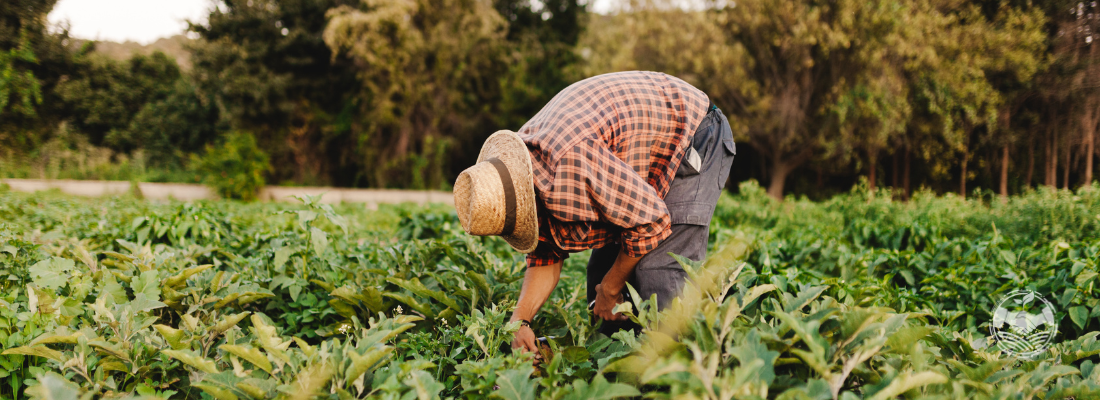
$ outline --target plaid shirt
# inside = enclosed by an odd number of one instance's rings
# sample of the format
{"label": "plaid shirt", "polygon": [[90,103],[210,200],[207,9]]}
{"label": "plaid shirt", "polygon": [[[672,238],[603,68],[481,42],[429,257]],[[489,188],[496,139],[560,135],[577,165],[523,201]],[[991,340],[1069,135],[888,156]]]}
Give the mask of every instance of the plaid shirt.
{"label": "plaid shirt", "polygon": [[628,255],[639,257],[649,252],[670,235],[670,216],[664,200],[676,170],[690,146],[695,129],[707,113],[710,102],[705,94],[682,80],[662,73],[633,71],[600,75],[577,82],[560,92],[517,132],[527,145],[532,158],[535,190],[539,200],[539,247],[527,257],[529,267],[549,265],[563,260],[569,252],[602,247],[608,243],[620,242]]}

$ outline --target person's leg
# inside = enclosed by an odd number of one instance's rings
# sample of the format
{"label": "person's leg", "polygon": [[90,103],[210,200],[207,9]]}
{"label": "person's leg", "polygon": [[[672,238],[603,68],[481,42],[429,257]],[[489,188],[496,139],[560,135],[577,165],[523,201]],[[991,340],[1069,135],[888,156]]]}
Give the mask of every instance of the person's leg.
{"label": "person's leg", "polygon": [[[598,249],[593,250],[587,266],[587,300],[590,305],[596,297],[595,287],[602,282],[603,278],[613,265],[620,251],[620,245],[616,243],[612,243]],[[636,332],[641,327],[631,321],[625,321],[621,322],[615,321],[609,322],[604,320],[600,325],[597,331],[609,336],[620,330],[632,330]],[[628,279],[628,283],[632,285],[638,285],[633,277]],[[597,320],[593,319],[591,322],[596,325]]]}
{"label": "person's leg", "polygon": [[665,199],[673,222],[671,236],[659,244],[657,248],[641,260],[635,270],[636,290],[646,300],[656,293],[659,310],[669,306],[672,298],[679,296],[688,277],[685,271],[669,253],[673,253],[695,261],[702,261],[706,256],[709,234],[709,224],[732,163],[735,149],[733,145],[732,134],[728,122],[720,110],[715,109],[702,121],[693,141],[693,146],[703,159],[701,167],[696,170],[683,168],[679,170]]}
{"label": "person's leg", "polygon": [[[657,294],[658,309],[663,309],[668,306],[673,298],[679,296],[688,278],[686,272],[669,253],[676,254],[695,261],[701,261],[705,258],[709,236],[709,223],[733,161],[735,149],[729,124],[720,110],[715,109],[699,126],[692,145],[704,160],[698,170],[681,166],[677,173],[665,198],[673,222],[671,235],[640,260],[629,283],[637,290],[642,302]],[[595,285],[600,283],[618,255],[619,245],[610,245],[594,251],[588,265],[588,302],[595,299]],[[619,325],[610,327],[605,323],[599,330],[607,335],[616,331]]]}
{"label": "person's leg", "polygon": [[616,243],[612,243],[600,248],[593,250],[587,265],[587,302],[591,303],[596,297],[595,287],[602,282],[603,278],[613,265],[620,250],[620,245]]}
{"label": "person's leg", "polygon": [[661,243],[650,253],[643,257],[636,268],[635,277],[637,284],[635,288],[644,301],[656,294],[658,309],[662,310],[669,305],[672,299],[679,296],[688,277],[681,265],[669,253],[676,254],[695,261],[702,261],[705,257],[709,230],[707,226],[684,224],[672,225],[672,235]]}

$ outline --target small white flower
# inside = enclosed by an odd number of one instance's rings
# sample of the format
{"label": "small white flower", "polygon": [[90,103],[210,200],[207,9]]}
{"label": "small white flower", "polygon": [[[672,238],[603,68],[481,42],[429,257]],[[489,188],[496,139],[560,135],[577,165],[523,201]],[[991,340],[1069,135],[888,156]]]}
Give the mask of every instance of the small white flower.
{"label": "small white flower", "polygon": [[397,314],[401,314],[403,313],[403,309],[399,304],[396,308],[396,312]]}

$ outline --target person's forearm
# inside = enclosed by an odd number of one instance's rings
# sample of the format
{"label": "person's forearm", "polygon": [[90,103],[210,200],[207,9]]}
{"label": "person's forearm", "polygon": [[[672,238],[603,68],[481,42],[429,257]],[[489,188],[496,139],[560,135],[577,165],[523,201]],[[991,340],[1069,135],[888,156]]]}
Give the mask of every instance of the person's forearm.
{"label": "person's forearm", "polygon": [[628,256],[624,251],[620,251],[613,265],[603,278],[601,284],[605,292],[611,295],[617,296],[624,290],[626,282],[641,258]]}
{"label": "person's forearm", "polygon": [[510,321],[525,320],[530,321],[536,314],[549,297],[556,286],[560,277],[562,263],[560,262],[547,266],[543,266],[526,269],[524,279],[516,308]]}

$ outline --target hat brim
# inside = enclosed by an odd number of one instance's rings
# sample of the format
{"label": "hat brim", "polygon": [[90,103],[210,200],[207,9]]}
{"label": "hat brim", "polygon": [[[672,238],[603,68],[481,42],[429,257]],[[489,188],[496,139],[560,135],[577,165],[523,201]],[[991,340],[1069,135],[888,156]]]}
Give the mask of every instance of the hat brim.
{"label": "hat brim", "polygon": [[533,165],[531,161],[531,157],[526,145],[517,133],[507,130],[501,130],[491,135],[484,143],[478,157],[477,163],[493,158],[501,160],[509,170],[516,193],[516,224],[512,235],[500,235],[508,244],[521,253],[530,253],[536,249],[538,242],[538,223],[536,203],[534,188]]}

